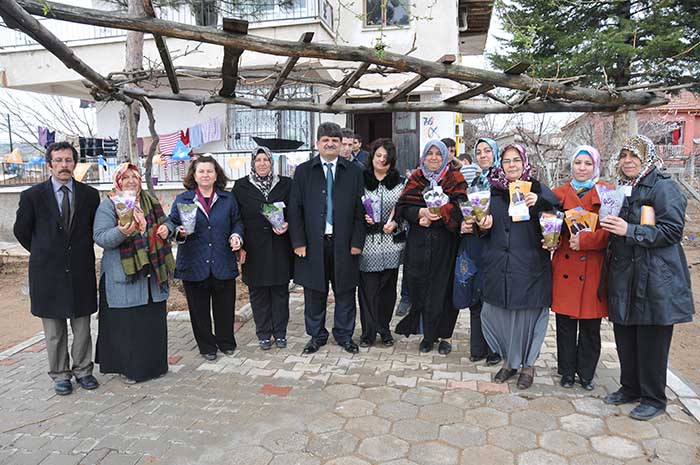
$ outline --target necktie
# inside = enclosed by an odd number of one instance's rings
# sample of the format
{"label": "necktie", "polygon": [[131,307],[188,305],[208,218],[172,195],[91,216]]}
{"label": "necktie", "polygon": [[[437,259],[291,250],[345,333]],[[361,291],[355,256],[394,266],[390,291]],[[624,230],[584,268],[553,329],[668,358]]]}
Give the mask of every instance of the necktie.
{"label": "necktie", "polygon": [[70,192],[66,185],[64,185],[59,188],[63,194],[63,197],[61,205],[61,214],[64,226],[67,231],[69,229],[70,217],[70,204],[69,200]]}
{"label": "necktie", "polygon": [[334,181],[333,176],[332,163],[325,163],[326,169],[327,193],[327,211],[326,222],[331,225],[333,225],[333,204],[332,200],[333,188]]}

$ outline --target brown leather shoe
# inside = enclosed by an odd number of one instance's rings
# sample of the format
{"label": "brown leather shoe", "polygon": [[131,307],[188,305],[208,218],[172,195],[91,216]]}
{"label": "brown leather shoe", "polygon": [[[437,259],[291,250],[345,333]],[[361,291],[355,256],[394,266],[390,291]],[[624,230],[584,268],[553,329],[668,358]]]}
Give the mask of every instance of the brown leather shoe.
{"label": "brown leather shoe", "polygon": [[494,377],[494,382],[499,383],[504,383],[509,379],[514,376],[517,372],[517,370],[515,369],[509,369],[504,367],[499,370]]}
{"label": "brown leather shoe", "polygon": [[532,385],[534,378],[534,371],[532,375],[524,372],[521,372],[517,382],[517,387],[520,389],[528,389]]}

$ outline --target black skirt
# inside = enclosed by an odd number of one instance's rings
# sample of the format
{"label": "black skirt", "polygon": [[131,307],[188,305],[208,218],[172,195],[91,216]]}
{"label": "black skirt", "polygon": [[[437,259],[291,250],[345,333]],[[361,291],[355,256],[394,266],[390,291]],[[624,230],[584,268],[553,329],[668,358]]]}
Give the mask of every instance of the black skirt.
{"label": "black skirt", "polygon": [[154,303],[149,295],[149,304],[128,308],[110,308],[107,304],[103,274],[100,284],[98,331],[95,360],[103,374],[112,373],[121,374],[135,381],[144,381],[164,375],[168,370],[168,362],[166,301]]}

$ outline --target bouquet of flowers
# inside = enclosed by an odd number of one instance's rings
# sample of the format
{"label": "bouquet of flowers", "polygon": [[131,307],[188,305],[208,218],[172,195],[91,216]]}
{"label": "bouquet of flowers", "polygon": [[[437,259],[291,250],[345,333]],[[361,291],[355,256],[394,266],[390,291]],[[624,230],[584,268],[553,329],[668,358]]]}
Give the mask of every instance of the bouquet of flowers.
{"label": "bouquet of flowers", "polygon": [[460,210],[461,210],[464,219],[472,218],[474,215],[473,207],[470,202],[469,200],[465,201],[459,201]]}
{"label": "bouquet of flowers", "polygon": [[370,194],[362,196],[362,202],[365,209],[366,214],[372,219],[374,223],[379,223],[381,220],[381,199],[375,195]]}
{"label": "bouquet of flowers", "polygon": [[489,214],[489,210],[491,194],[490,189],[485,189],[483,190],[475,186],[468,189],[468,198],[473,210],[473,214],[477,221],[481,221]]}
{"label": "bouquet of flowers", "polygon": [[562,212],[553,211],[551,212],[541,212],[539,220],[544,241],[544,246],[549,249],[554,249],[557,245],[559,241],[561,233],[561,229],[564,221]]}
{"label": "bouquet of flowers", "polygon": [[136,191],[116,191],[114,195],[110,196],[113,201],[118,218],[118,224],[121,226],[125,226],[129,224],[133,221],[133,217],[136,199]]}
{"label": "bouquet of flowers", "polygon": [[624,190],[620,189],[610,189],[597,183],[596,187],[601,203],[599,214],[601,220],[609,215],[618,216],[622,207],[624,200],[626,196]]}
{"label": "bouquet of flowers", "polygon": [[273,228],[279,230],[283,229],[285,221],[284,216],[284,210],[285,206],[284,202],[276,202],[274,203],[266,203],[262,205],[261,214],[269,221]]}
{"label": "bouquet of flowers", "polygon": [[423,197],[430,212],[437,215],[441,215],[440,210],[441,207],[449,202],[449,198],[443,191],[441,186],[437,186],[433,188],[429,188],[423,193]]}
{"label": "bouquet of flowers", "polygon": [[180,215],[180,219],[183,226],[187,234],[192,234],[195,230],[196,220],[197,206],[193,204],[178,203],[177,205]]}

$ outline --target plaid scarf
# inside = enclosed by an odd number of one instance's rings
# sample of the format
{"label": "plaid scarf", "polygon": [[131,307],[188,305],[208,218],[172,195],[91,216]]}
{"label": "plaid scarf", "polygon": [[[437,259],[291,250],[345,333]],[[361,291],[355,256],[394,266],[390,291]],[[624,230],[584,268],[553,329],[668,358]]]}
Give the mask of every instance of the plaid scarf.
{"label": "plaid scarf", "polygon": [[[466,182],[460,172],[456,170],[448,170],[443,176],[437,184],[442,187],[443,191],[449,198],[450,202],[441,208],[442,219],[447,229],[453,232],[458,231],[462,217],[458,201],[467,201],[466,189],[467,187]],[[398,216],[403,208],[411,206],[427,207],[423,196],[423,191],[430,187],[431,183],[423,174],[422,170],[419,168],[411,174],[401,195],[396,205],[396,215]]]}
{"label": "plaid scarf", "polygon": [[150,274],[154,275],[159,286],[163,289],[175,268],[175,262],[172,255],[170,243],[161,239],[156,233],[158,226],[163,223],[166,217],[159,202],[146,192],[140,190],[139,201],[147,223],[145,233],[132,235],[123,242],[119,247],[121,262],[128,282],[134,282],[141,278],[145,278]]}

